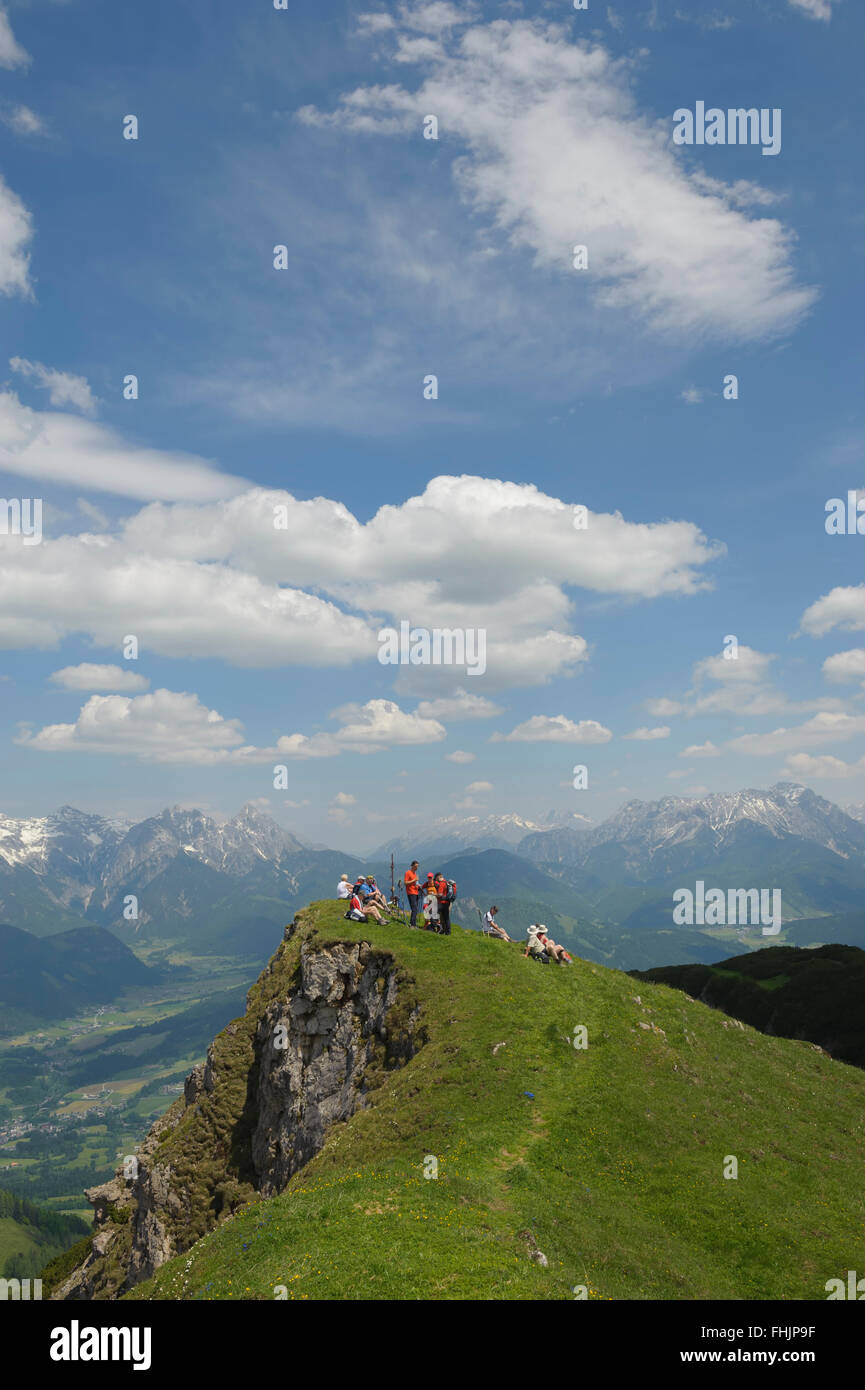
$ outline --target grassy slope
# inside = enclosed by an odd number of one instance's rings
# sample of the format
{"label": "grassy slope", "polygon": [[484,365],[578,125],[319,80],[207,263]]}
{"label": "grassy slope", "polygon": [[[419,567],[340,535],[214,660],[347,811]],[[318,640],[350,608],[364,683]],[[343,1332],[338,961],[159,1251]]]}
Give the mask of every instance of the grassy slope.
{"label": "grassy slope", "polygon": [[[2,1277],[7,1258],[18,1253],[28,1256],[39,1257],[32,1270],[33,1276],[40,1266],[73,1243],[81,1239],[81,1229],[62,1231],[53,1236],[26,1220],[9,1215],[0,1217],[0,1275]],[[84,1215],[92,1218],[92,1211],[88,1210]]]}
{"label": "grassy slope", "polygon": [[19,1252],[29,1255],[38,1249],[37,1242],[34,1238],[31,1230],[25,1225],[9,1217],[0,1217],[0,1276],[8,1257]]}
{"label": "grassy slope", "polygon": [[[579,960],[568,969],[523,961],[519,948],[456,929],[448,940],[394,926],[353,929],[333,903],[317,903],[302,915],[302,926],[285,951],[286,973],[303,937],[316,930],[321,941],[366,939],[391,949],[421,998],[430,1041],[406,1067],[388,1076],[367,1109],[333,1130],[323,1150],[276,1199],[252,1202],[130,1294],[131,1298],[271,1299],[281,1283],[291,1298],[573,1298],[572,1287],[583,1283],[596,1298],[825,1298],[824,1283],[862,1262],[863,1212],[860,1190],[865,1074],[822,1057],[808,1044],[765,1037],[661,985],[646,989],[624,975]],[[546,1270],[528,1259],[527,1230],[550,1260]],[[588,1050],[576,1051],[569,1040],[580,1023],[588,1027]],[[723,1160],[732,1153],[740,1161],[737,1181],[722,1178]],[[439,1179],[425,1180],[422,1167],[427,1154],[438,1157]],[[638,1026],[654,1023],[667,1037]]]}

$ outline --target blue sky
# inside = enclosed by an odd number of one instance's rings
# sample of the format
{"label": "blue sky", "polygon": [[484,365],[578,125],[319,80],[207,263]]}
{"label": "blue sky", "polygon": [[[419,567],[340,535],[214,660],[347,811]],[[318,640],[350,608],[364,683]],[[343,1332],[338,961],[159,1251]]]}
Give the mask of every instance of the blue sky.
{"label": "blue sky", "polygon": [[[62,803],[139,817],[178,801],[225,813],[252,799],[307,838],[363,848],[444,813],[575,811],[599,819],[629,796],[651,798],[800,780],[841,803],[865,800],[865,537],[826,535],[825,502],[864,485],[860,311],[863,265],[859,67],[865,19],[854,0],[595,4],[334,4],[153,0],[146,6],[38,0],[6,6],[0,25],[0,290],[2,294],[0,481],[4,498],[43,498],[43,543],[0,535],[0,613],[5,815],[43,814]],[[378,629],[401,622],[485,629],[488,671],[388,668],[376,660]],[[705,105],[781,109],[782,149],[774,158],[752,145],[675,147],[673,111]],[[588,245],[589,269],[572,268],[573,245]],[[273,506],[289,507],[288,531],[273,530]],[[726,374],[738,376],[739,400],[722,399]],[[123,659],[125,635],[140,638],[138,661]],[[571,787],[576,763],[589,767],[588,789]],[[288,790],[273,789],[274,765],[288,767]],[[122,398],[127,374],[139,377],[139,399]],[[126,115],[138,116],[138,140],[122,138]],[[572,525],[575,504],[590,509],[585,532]],[[425,115],[437,116],[439,139],[423,139]],[[428,373],[439,377],[438,400],[422,396]],[[725,636],[739,639],[735,662],[721,656]],[[273,269],[274,246],[287,246],[287,270]]]}

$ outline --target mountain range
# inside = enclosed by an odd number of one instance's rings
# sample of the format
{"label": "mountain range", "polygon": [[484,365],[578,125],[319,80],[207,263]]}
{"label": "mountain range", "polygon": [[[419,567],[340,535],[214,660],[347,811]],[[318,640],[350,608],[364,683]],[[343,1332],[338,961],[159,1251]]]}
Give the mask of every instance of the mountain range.
{"label": "mountain range", "polygon": [[452,815],[438,818],[410,836],[400,836],[385,842],[372,851],[370,858],[389,860],[391,853],[399,860],[433,855],[458,854],[466,849],[513,849],[533,833],[544,833],[552,829],[590,829],[593,823],[590,819],[576,812],[550,812],[543,822],[535,822],[515,814],[490,814],[486,816],[462,816]]}
{"label": "mountain range", "polygon": [[865,860],[865,823],[800,784],[782,782],[765,791],[752,789],[707,795],[701,798],[668,797],[652,802],[630,800],[600,825],[562,827],[534,832],[518,842],[518,851],[539,862],[568,862],[579,866],[614,848],[624,873],[639,878],[650,878],[669,863],[681,863],[683,850],[694,854],[717,853],[735,843],[743,829],[760,829],[777,841],[787,837],[807,840],[846,859]]}
{"label": "mountain range", "polygon": [[750,789],[695,798],[667,797],[655,802],[629,801],[603,823],[589,828],[559,828],[531,834],[517,845],[518,854],[578,887],[597,916],[630,927],[657,924],[661,913],[669,921],[672,892],[699,879],[721,886],[781,888],[785,920],[859,909],[865,892],[865,826],[831,802],[799,784],[782,782],[767,790]]}
{"label": "mountain range", "polygon": [[[865,903],[865,823],[798,783],[781,782],[770,789],[647,802],[631,800],[599,825],[575,813],[551,815],[540,825],[515,815],[439,819],[409,839],[392,840],[366,859],[329,849],[312,849],[251,804],[227,821],[177,806],[133,825],[64,807],[50,816],[20,820],[0,816],[0,919],[41,937],[89,924],[109,929],[128,945],[140,941],[180,943],[199,954],[244,954],[261,960],[271,951],[275,931],[304,903],[333,896],[340,873],[372,872],[389,888],[389,853],[395,853],[397,876],[412,856],[459,882],[457,919],[476,926],[478,913],[496,902],[511,934],[523,935],[527,921],[543,920],[588,958],[629,969],[693,960],[712,962],[727,953],[708,934],[672,927],[672,894],[701,878],[708,886],[781,888],[784,922],[816,923],[805,945],[824,939],[820,923],[849,922],[854,936],[836,934],[829,939],[859,943],[865,920],[856,918]],[[749,948],[765,943],[745,930],[736,939]]]}

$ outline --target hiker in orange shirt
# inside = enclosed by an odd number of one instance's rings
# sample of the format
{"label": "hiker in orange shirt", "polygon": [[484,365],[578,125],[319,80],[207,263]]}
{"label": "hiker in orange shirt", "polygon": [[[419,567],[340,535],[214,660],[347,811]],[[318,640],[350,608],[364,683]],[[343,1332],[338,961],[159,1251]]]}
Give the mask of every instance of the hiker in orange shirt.
{"label": "hiker in orange shirt", "polygon": [[410,912],[410,927],[415,928],[417,924],[417,919],[419,903],[418,861],[412,861],[410,868],[406,871],[404,879]]}

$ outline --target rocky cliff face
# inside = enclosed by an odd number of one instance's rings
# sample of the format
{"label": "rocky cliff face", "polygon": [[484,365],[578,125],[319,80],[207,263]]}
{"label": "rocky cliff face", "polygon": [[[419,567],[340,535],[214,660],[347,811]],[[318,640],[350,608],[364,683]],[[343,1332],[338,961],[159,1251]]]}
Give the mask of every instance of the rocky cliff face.
{"label": "rocky cliff face", "polygon": [[391,953],[364,943],[322,943],[302,914],[250,994],[246,1015],[226,1028],[185,1082],[184,1095],[153,1126],[137,1155],[110,1182],[86,1193],[95,1211],[96,1230],[88,1256],[50,1295],[56,1299],[113,1298],[151,1275],[164,1261],[183,1251],[246,1200],[276,1194],[325,1144],[331,1127],[367,1105],[369,1094],[386,1081],[388,1072],[405,1064],[426,1040],[410,981],[400,977]]}
{"label": "rocky cliff face", "polygon": [[257,1028],[260,1063],[256,1125],[251,1138],[252,1158],[260,1190],[266,1197],[280,1191],[292,1175],[320,1150],[331,1124],[349,1118],[363,1103],[380,1049],[392,1064],[408,1060],[414,1053],[416,1010],[410,1015],[408,1028],[390,1038],[387,1020],[397,1000],[397,983],[390,957],[365,946],[343,945],[324,951],[302,951],[299,989],[286,1000],[275,1000],[266,1010]]}

